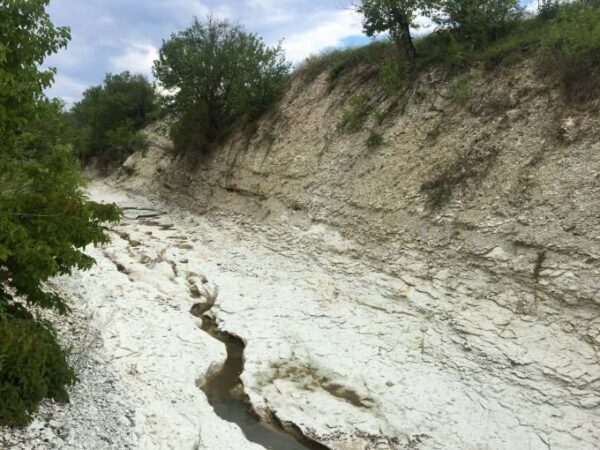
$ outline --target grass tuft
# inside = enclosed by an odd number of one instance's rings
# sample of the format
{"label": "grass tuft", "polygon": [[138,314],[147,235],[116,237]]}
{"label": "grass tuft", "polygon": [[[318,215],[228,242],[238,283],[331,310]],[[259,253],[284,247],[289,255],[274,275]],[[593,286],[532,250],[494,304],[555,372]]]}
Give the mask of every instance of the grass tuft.
{"label": "grass tuft", "polygon": [[383,138],[381,134],[374,131],[371,131],[368,138],[367,139],[366,143],[367,147],[369,150],[373,150],[380,147],[383,143]]}
{"label": "grass tuft", "polygon": [[340,129],[347,132],[355,132],[360,131],[372,110],[372,105],[370,104],[368,96],[365,94],[357,94],[350,98],[348,102],[348,106],[342,111],[339,126]]}

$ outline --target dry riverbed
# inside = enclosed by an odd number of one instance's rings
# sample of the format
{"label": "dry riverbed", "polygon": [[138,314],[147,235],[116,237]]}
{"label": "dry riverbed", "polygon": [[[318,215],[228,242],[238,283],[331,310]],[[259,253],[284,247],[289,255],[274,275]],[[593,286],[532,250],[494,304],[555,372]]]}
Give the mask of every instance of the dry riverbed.
{"label": "dry riverbed", "polygon": [[[408,273],[395,276],[377,271],[361,258],[361,249],[320,224],[301,228],[260,226],[234,217],[198,215],[125,193],[97,181],[89,188],[93,200],[115,202],[125,208],[126,220],[111,230],[112,244],[88,251],[99,263],[93,270],[53,281],[52,286],[68,298],[75,311],[70,318],[54,318],[64,342],[72,346],[80,383],[73,388],[71,405],[45,405],[29,430],[0,432],[0,445],[19,448],[251,449],[263,448],[249,440],[239,426],[220,417],[200,387],[217,375],[228,357],[225,344],[201,329],[201,319],[191,313],[207,313],[223,335],[237,336],[243,350],[242,388],[232,380],[235,395],[250,402],[258,415],[296,436],[305,436],[304,447],[317,441],[331,449],[394,449],[565,448],[590,449],[600,447],[599,391],[582,386],[575,402],[569,381],[544,374],[545,364],[557,364],[555,357],[569,362],[569,371],[599,376],[596,351],[580,346],[566,334],[517,320],[504,326],[506,311],[492,301],[474,305],[465,291],[462,306],[445,290],[443,279],[421,284]],[[516,355],[517,367],[499,367],[499,353]],[[508,339],[496,341],[495,321],[505,328]],[[544,363],[526,352],[538,349],[543,352]]]}

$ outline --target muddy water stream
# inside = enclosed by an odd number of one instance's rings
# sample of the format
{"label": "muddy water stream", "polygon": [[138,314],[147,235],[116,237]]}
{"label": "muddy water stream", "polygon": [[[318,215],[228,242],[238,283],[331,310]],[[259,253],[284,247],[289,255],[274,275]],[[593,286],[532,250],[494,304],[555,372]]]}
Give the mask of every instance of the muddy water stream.
{"label": "muddy water stream", "polygon": [[209,402],[218,416],[227,421],[237,424],[242,430],[247,439],[264,447],[269,450],[303,450],[307,449],[322,450],[327,448],[299,434],[290,434],[279,425],[262,422],[253,412],[246,402],[240,377],[244,364],[243,355],[245,344],[238,338],[219,330],[215,322],[207,316],[202,316],[202,329],[207,333],[224,344],[227,351],[227,359],[222,369],[211,377],[201,388],[207,396]]}

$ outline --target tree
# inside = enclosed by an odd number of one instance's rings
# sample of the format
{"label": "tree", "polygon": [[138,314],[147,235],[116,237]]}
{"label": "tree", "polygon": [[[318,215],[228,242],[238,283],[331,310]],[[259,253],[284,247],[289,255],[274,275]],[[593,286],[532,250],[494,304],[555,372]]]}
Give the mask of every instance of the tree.
{"label": "tree", "polygon": [[4,137],[0,144],[4,153],[11,150],[9,139],[15,138],[15,132],[34,112],[37,103],[43,96],[43,90],[52,85],[55,69],[40,70],[39,66],[47,56],[66,46],[70,36],[70,30],[65,27],[55,27],[45,11],[48,0],[25,1],[21,0],[8,0],[0,3],[0,136]]}
{"label": "tree", "polygon": [[82,188],[83,180],[71,155],[67,137],[55,134],[43,135],[39,124],[57,120],[60,105],[44,99],[43,90],[53,82],[54,69],[43,70],[39,68],[45,57],[65,46],[69,38],[69,29],[55,27],[44,10],[49,0],[11,0],[0,5],[0,88],[0,128],[3,138],[0,142],[0,262],[1,279],[0,292],[0,315],[11,299],[10,291],[23,296],[31,303],[65,312],[66,305],[57,295],[45,292],[42,283],[52,276],[67,273],[74,267],[88,268],[93,261],[79,250],[89,243],[99,243],[107,240],[100,222],[118,218],[118,210],[86,201]]}
{"label": "tree", "polygon": [[170,105],[178,120],[173,129],[175,144],[181,150],[205,148],[220,135],[235,121],[242,118],[253,119],[262,113],[277,97],[281,92],[290,67],[284,58],[281,46],[269,47],[255,34],[246,32],[243,28],[225,21],[210,17],[203,23],[196,18],[189,28],[171,36],[169,40],[163,42],[158,59],[154,65],[154,74],[166,90],[171,92]]}
{"label": "tree", "polygon": [[120,164],[132,153],[146,145],[139,131],[149,124],[157,115],[158,107],[157,97],[154,86],[142,75],[126,72],[119,74],[107,74],[102,85],[89,88],[84,92],[82,100],[74,105],[70,115],[78,133],[77,148],[80,158],[86,162],[93,159],[102,167],[108,167]]}
{"label": "tree", "polygon": [[522,9],[519,5],[519,0],[439,0],[434,3],[436,12],[432,16],[433,20],[440,25],[454,29],[464,41],[468,41],[476,47],[481,47],[487,42],[497,39],[506,25],[522,16]]}
{"label": "tree", "polygon": [[560,5],[558,0],[538,0],[538,16],[543,20],[549,20],[555,18],[558,13]]}
{"label": "tree", "polygon": [[89,243],[100,243],[108,241],[102,222],[119,220],[120,214],[117,207],[87,202],[83,188],[83,179],[72,156],[62,119],[60,102],[46,100],[42,91],[53,82],[54,69],[40,70],[45,57],[65,46],[69,38],[69,29],[54,26],[45,10],[49,0],[7,0],[0,3],[0,424],[23,425],[40,400],[48,396],[60,401],[68,399],[64,386],[74,381],[74,375],[67,365],[64,352],[58,345],[54,335],[45,323],[35,321],[25,305],[53,309],[64,314],[69,309],[63,299],[44,288],[44,282],[56,275],[69,273],[75,268],[89,268],[94,261],[82,251]]}
{"label": "tree", "polygon": [[381,33],[387,32],[395,43],[399,50],[406,60],[411,60],[416,58],[417,54],[410,31],[411,26],[414,26],[414,21],[418,12],[429,7],[430,0],[361,0],[356,6],[356,10],[363,15],[363,27],[366,34],[371,37]]}

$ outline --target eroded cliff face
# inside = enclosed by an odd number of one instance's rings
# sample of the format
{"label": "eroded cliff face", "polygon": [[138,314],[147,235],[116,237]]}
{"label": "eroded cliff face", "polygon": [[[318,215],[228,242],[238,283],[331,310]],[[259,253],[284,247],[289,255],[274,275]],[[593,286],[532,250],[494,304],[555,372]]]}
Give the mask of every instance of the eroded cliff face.
{"label": "eroded cliff face", "polygon": [[[165,139],[158,136],[146,156],[134,155],[125,165],[138,176],[125,176],[124,185],[140,189],[159,188],[164,195],[191,209],[231,214],[259,229],[275,249],[303,247],[300,257],[326,267],[331,278],[324,282],[314,273],[314,290],[297,294],[292,274],[289,293],[279,284],[277,293],[257,293],[245,310],[236,300],[245,290],[223,284],[216,314],[223,327],[247,342],[245,390],[259,412],[272,413],[333,448],[597,448],[600,444],[600,370],[598,354],[600,339],[600,102],[572,105],[555,84],[536,73],[533,65],[524,63],[515,68],[491,71],[474,70],[465,77],[472,95],[456,104],[457,80],[435,71],[425,75],[394,101],[385,95],[365,66],[332,83],[326,73],[309,83],[297,78],[276,109],[262,119],[254,133],[240,132],[202,161],[172,160]],[[373,109],[362,131],[350,134],[339,129],[339,115],[356,93],[365,93]],[[366,140],[371,132],[381,133],[383,145],[368,150]],[[286,341],[285,351],[260,344],[262,338],[272,343]],[[244,313],[253,309],[263,310],[263,318]],[[354,309],[363,319],[350,320]],[[303,298],[311,314],[303,313]]]}

